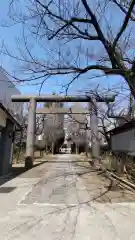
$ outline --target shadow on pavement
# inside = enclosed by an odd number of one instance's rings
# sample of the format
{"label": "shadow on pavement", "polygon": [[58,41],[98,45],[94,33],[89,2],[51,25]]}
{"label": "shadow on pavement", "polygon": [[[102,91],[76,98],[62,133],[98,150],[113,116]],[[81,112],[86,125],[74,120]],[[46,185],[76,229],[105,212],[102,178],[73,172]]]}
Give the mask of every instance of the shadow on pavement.
{"label": "shadow on pavement", "polygon": [[[12,167],[11,173],[7,176],[1,177],[0,180],[0,185],[1,186],[7,182],[15,178],[24,174],[25,173],[27,173],[28,176],[31,169],[30,170],[26,170],[25,166],[24,165],[20,166],[18,165],[20,164],[17,164],[13,166]],[[43,162],[39,162],[35,163],[32,169],[33,169],[41,165],[42,164],[43,164],[48,161],[41,161]],[[6,188],[7,189],[6,191],[5,189],[4,187],[2,191],[1,190],[2,189],[0,186],[0,194],[1,193],[6,193],[6,192],[7,190],[7,194],[9,192],[10,192],[8,188]],[[10,189],[11,191],[15,189]]]}

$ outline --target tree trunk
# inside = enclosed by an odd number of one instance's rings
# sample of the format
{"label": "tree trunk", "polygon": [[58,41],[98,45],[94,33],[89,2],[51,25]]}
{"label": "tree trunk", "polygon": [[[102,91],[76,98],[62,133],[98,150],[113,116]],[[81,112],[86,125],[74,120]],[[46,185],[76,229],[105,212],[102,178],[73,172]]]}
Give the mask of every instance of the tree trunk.
{"label": "tree trunk", "polygon": [[76,154],[79,154],[78,144],[76,144]]}
{"label": "tree trunk", "polygon": [[125,172],[126,166],[126,160],[125,156],[121,155],[123,156],[118,160],[119,162],[117,170],[118,176],[119,174],[122,178],[123,177]]}
{"label": "tree trunk", "polygon": [[52,143],[52,154],[56,153],[55,152],[55,145],[53,141]]}
{"label": "tree trunk", "polygon": [[[124,77],[130,89],[131,93],[135,100],[135,74],[134,74],[130,77]],[[135,66],[133,66],[132,69],[133,72],[135,72],[134,70],[135,70],[134,67],[135,69]]]}
{"label": "tree trunk", "polygon": [[43,155],[43,150],[41,150],[40,152],[40,156],[42,159]]}
{"label": "tree trunk", "polygon": [[47,153],[48,148],[47,147],[47,143],[45,146],[45,153]]}

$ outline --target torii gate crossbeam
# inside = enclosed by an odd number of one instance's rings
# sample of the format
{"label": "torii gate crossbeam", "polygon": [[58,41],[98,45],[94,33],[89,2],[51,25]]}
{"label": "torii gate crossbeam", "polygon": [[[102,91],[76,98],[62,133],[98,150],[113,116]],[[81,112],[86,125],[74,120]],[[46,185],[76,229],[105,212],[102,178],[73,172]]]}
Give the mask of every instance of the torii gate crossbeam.
{"label": "torii gate crossbeam", "polygon": [[34,152],[35,133],[36,125],[36,103],[39,102],[88,102],[89,109],[90,115],[91,126],[92,150],[92,157],[96,159],[99,159],[100,155],[100,149],[98,133],[98,126],[97,113],[96,102],[114,102],[115,98],[115,96],[103,96],[101,97],[93,94],[90,96],[53,96],[55,95],[47,96],[35,96],[17,95],[13,95],[11,98],[12,102],[28,102],[30,103],[29,108],[28,123],[27,130],[27,134],[26,151],[25,166],[26,168],[30,168],[33,166]]}
{"label": "torii gate crossbeam", "polygon": [[[28,95],[29,96],[23,95],[13,95],[11,98],[13,103],[14,102],[29,102],[31,98],[32,99],[35,99],[36,102],[91,102],[93,97],[89,96],[57,96],[53,95],[49,96],[45,95],[39,96],[40,95],[36,96],[32,96]],[[111,97],[106,95],[102,96],[103,97],[97,96],[95,94],[95,98],[97,102],[113,102],[115,100],[115,96],[111,96]]]}

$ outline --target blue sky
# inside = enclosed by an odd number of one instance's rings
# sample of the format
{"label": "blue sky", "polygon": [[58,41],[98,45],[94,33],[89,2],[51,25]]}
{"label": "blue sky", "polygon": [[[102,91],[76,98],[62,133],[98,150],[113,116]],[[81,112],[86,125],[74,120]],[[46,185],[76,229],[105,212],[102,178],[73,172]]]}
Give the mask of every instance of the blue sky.
{"label": "blue sky", "polygon": [[[109,87],[111,89],[115,85],[123,83],[123,81],[121,77],[114,76],[110,77],[103,77],[95,79],[90,80],[91,75],[89,74],[83,76],[78,80],[77,80],[70,86],[68,94],[72,94],[79,93],[86,90],[94,88],[97,84],[99,84],[101,88],[105,88]],[[0,42],[2,47],[3,40],[8,49],[15,53],[17,52],[15,39],[23,33],[19,24],[17,24],[12,27],[5,28],[1,27],[0,28]],[[48,80],[44,85],[42,89],[42,93],[46,94],[50,94],[53,92],[59,93],[62,90],[61,87],[63,83],[71,80],[71,76],[55,76],[52,78]],[[11,59],[7,58],[6,56],[0,55],[0,62],[4,68],[8,71],[12,72],[13,69],[16,69],[20,67]],[[23,93],[30,94],[34,93],[38,93],[40,86],[33,86],[30,84],[25,84],[24,86],[20,86],[20,85],[17,86],[20,90]],[[2,0],[0,2],[1,15],[0,13],[0,22],[3,22],[3,20],[6,20],[7,11],[8,7],[8,1]],[[42,51],[38,48],[37,50],[35,47],[35,54],[40,55],[38,56],[43,56],[43,55]],[[114,18],[113,23],[117,23],[117,25],[120,24],[120,18]],[[110,15],[109,14],[108,18],[112,18],[114,16]],[[49,44],[46,40],[44,44]],[[74,42],[73,44],[72,48],[75,48]]]}

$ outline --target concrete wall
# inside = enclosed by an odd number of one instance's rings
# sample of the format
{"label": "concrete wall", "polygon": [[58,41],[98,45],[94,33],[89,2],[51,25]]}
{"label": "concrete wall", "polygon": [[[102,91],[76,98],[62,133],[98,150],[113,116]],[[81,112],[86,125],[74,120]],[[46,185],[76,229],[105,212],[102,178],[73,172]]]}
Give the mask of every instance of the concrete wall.
{"label": "concrete wall", "polygon": [[132,129],[128,131],[126,131],[122,133],[120,133],[111,137],[111,146],[113,151],[117,151],[130,152],[135,152],[135,128],[133,129]]}
{"label": "concrete wall", "polygon": [[12,122],[9,120],[7,120],[6,125],[6,127],[1,130],[0,141],[0,176],[6,175],[10,173],[11,172],[12,158],[12,150],[13,134],[13,127],[14,127]]}
{"label": "concrete wall", "polygon": [[20,119],[18,120],[22,119],[23,105],[22,103],[12,103],[11,101],[11,97],[12,95],[16,95],[21,94],[20,92],[10,80],[6,75],[2,69],[0,69],[0,100],[5,107],[15,113],[18,114],[18,115]]}

